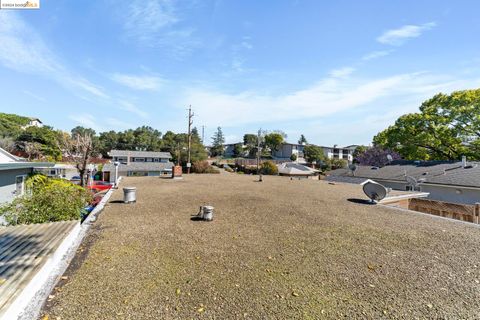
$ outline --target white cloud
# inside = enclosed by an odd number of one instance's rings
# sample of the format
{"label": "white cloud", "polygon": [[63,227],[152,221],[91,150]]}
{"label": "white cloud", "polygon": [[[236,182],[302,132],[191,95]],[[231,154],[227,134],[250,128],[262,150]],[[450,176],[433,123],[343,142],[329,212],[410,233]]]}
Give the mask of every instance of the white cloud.
{"label": "white cloud", "polygon": [[47,100],[43,97],[33,93],[27,90],[23,90],[23,93],[39,101],[44,102]]}
{"label": "white cloud", "polygon": [[381,51],[374,51],[367,54],[362,57],[362,60],[366,61],[375,59],[386,56],[392,53],[394,51],[392,50],[383,50]]}
{"label": "white cloud", "polygon": [[126,111],[133,113],[143,118],[147,118],[149,114],[143,111],[135,105],[134,104],[127,101],[121,100],[118,101],[119,107],[120,109]]}
{"label": "white cloud", "polygon": [[140,45],[150,47],[160,47],[168,49],[172,56],[178,58],[189,53],[201,43],[193,37],[194,29],[190,27],[185,27],[178,25],[181,21],[178,15],[176,7],[177,3],[171,0],[134,0],[129,3],[128,7],[122,7],[120,13],[126,37],[137,41]]}
{"label": "white cloud", "polygon": [[355,68],[349,67],[342,67],[344,68],[335,69],[330,72],[330,76],[333,78],[343,78],[347,77],[352,74],[355,70]]}
{"label": "white cloud", "polygon": [[164,81],[160,77],[144,75],[134,75],[120,74],[116,73],[111,76],[111,79],[121,84],[136,90],[150,90],[154,91],[160,88]]}
{"label": "white cloud", "polygon": [[59,60],[56,56],[45,44],[39,35],[31,28],[14,12],[1,10],[0,15],[0,62],[3,66],[20,72],[39,75],[50,78],[78,94],[77,90],[80,89],[83,93],[87,92],[98,97],[107,98],[108,96],[97,86],[93,84],[86,79],[69,71]]}
{"label": "white cloud", "polygon": [[395,46],[399,46],[405,43],[409,39],[418,37],[425,31],[429,30],[433,28],[437,25],[434,21],[420,25],[405,25],[399,28],[385,31],[382,35],[377,38],[377,41],[381,43]]}
{"label": "white cloud", "polygon": [[194,101],[195,109],[199,116],[197,120],[211,127],[219,124],[230,127],[238,127],[258,123],[263,125],[281,122],[288,123],[294,121],[310,121],[352,110],[366,110],[375,105],[375,113],[384,113],[388,110],[405,105],[418,107],[421,102],[439,92],[449,92],[453,90],[463,89],[479,83],[478,79],[468,81],[423,72],[394,75],[382,78],[368,79],[357,77],[339,78],[330,76],[304,89],[288,93],[276,95],[266,95],[258,92],[248,91],[233,94],[210,89],[198,88],[189,88],[182,93],[177,105],[186,105]]}

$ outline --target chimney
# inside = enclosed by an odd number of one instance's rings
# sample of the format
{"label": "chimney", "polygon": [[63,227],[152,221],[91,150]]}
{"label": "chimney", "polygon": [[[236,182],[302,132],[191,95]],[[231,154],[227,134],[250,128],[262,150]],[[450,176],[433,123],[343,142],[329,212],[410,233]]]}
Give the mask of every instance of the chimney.
{"label": "chimney", "polygon": [[462,156],[462,166],[464,169],[467,165],[467,160],[466,156]]}

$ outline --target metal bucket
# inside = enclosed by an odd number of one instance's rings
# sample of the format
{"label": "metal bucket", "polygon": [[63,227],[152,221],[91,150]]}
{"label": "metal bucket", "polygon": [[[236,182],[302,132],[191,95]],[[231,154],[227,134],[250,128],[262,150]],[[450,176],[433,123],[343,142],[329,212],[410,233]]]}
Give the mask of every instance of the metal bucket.
{"label": "metal bucket", "polygon": [[203,206],[203,219],[207,221],[212,221],[213,219],[213,215],[214,207],[212,206]]}
{"label": "metal bucket", "polygon": [[136,202],[136,187],[125,187],[124,189],[123,187],[124,197],[124,203],[129,203]]}

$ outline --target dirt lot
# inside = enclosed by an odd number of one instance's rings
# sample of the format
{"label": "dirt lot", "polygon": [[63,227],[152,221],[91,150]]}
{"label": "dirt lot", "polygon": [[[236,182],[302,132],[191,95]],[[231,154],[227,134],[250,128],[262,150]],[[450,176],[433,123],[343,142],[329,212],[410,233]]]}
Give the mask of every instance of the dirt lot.
{"label": "dirt lot", "polygon": [[[254,182],[255,177],[232,174],[216,175],[190,175],[180,182],[146,177],[125,179],[121,185],[138,187],[138,203],[129,205],[117,202],[122,198],[121,190],[116,192],[96,223],[59,288],[55,289],[45,309],[50,319],[230,319],[412,319],[416,318],[479,319],[480,304],[480,229],[469,225],[428,216],[348,201],[347,198],[364,198],[359,186],[338,184],[332,185],[322,181],[292,180],[280,177],[266,177],[262,183]],[[211,222],[191,221],[190,217],[203,204],[215,205],[215,220]]]}

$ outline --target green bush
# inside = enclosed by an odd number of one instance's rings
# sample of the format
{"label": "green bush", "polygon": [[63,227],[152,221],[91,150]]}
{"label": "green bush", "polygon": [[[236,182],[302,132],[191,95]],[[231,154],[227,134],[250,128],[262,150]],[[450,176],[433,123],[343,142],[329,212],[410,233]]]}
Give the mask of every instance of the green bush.
{"label": "green bush", "polygon": [[212,167],[208,162],[209,161],[202,160],[204,161],[198,161],[193,163],[192,170],[195,173],[211,173],[216,174],[221,172],[216,168]]}
{"label": "green bush", "polygon": [[292,154],[290,158],[291,161],[296,161],[297,159],[297,155],[296,154]]}
{"label": "green bush", "polygon": [[274,175],[278,174],[278,169],[276,165],[271,161],[266,161],[262,163],[261,168],[261,173],[267,175]]}
{"label": "green bush", "polygon": [[91,193],[82,187],[73,184],[68,181],[60,179],[50,179],[40,175],[35,175],[27,179],[26,185],[27,191],[25,195],[14,199],[11,203],[5,204],[0,207],[0,215],[3,215],[9,225],[42,223],[58,221],[73,220],[80,219],[81,215],[81,210],[92,198]]}

